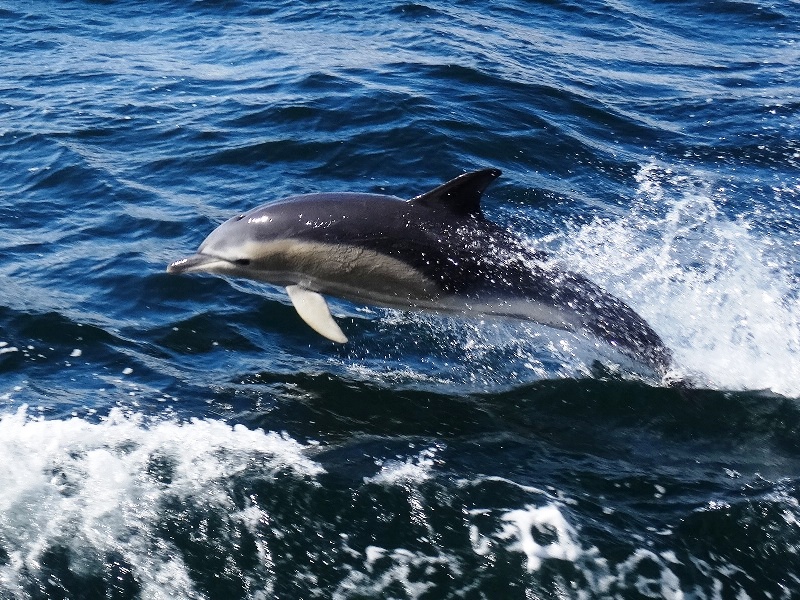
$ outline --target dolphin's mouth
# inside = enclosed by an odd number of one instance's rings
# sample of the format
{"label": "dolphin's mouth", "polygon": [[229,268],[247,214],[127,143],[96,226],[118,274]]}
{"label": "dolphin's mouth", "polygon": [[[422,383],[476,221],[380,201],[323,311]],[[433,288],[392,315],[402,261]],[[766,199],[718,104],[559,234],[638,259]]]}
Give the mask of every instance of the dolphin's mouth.
{"label": "dolphin's mouth", "polygon": [[196,272],[208,272],[220,267],[230,267],[231,262],[216,256],[200,253],[188,257],[177,260],[168,265],[167,269],[167,273],[174,274],[178,274]]}

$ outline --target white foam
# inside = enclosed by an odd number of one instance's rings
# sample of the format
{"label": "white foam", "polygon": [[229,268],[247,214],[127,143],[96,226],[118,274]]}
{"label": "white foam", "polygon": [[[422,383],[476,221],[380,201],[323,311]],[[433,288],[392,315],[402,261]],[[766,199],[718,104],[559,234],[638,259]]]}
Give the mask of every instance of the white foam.
{"label": "white foam", "polygon": [[[595,546],[585,541],[579,528],[570,523],[570,513],[565,504],[534,488],[529,491],[545,501],[539,505],[530,504],[520,509],[474,508],[465,512],[472,551],[481,559],[477,563],[463,558],[434,542],[424,549],[388,548],[373,544],[360,551],[350,548],[348,535],[342,535],[342,550],[355,561],[331,596],[337,599],[356,597],[395,597],[402,589],[403,597],[420,598],[436,587],[434,582],[446,578],[454,584],[448,591],[455,598],[467,594],[484,575],[490,577],[497,564],[507,562],[503,555],[518,554],[523,557],[524,570],[531,578],[519,577],[520,584],[530,583],[527,595],[538,598],[543,592],[541,578],[535,574],[549,565],[563,574],[569,586],[551,591],[556,595],[580,599],[623,597],[635,592],[643,597],[682,600],[691,596],[712,597],[716,586],[722,586],[718,579],[707,582],[710,588],[703,588],[684,561],[689,560],[703,573],[719,573],[727,577],[732,594],[745,598],[745,592],[728,578],[742,569],[723,561],[711,565],[701,559],[680,557],[672,550],[651,550],[652,541],[640,536],[642,546],[632,548],[628,554],[620,556],[616,547],[613,558],[607,557]],[[690,571],[684,582],[679,575],[686,571]],[[477,572],[466,569],[465,564],[473,565]],[[475,484],[482,480],[475,480],[461,485]]]}
{"label": "white foam", "polygon": [[[285,435],[258,431],[211,420],[180,422],[173,420],[149,421],[141,415],[114,410],[98,424],[75,418],[64,420],[30,419],[24,406],[14,414],[0,415],[0,481],[4,482],[0,492],[0,535],[14,551],[0,568],[0,596],[18,595],[27,577],[37,577],[44,551],[58,546],[68,549],[70,569],[76,573],[101,573],[105,556],[112,552],[122,556],[131,567],[145,598],[199,598],[179,551],[156,531],[164,503],[177,499],[212,508],[245,526],[264,517],[254,505],[240,510],[231,496],[230,479],[243,471],[266,478],[286,469],[298,476],[314,478],[323,468],[305,456],[306,447]],[[270,582],[260,581],[256,587],[264,589]],[[266,551],[262,544],[258,549],[262,557]]]}
{"label": "white foam", "polygon": [[345,578],[341,581],[332,595],[333,600],[341,600],[354,597],[381,598],[386,597],[396,597],[398,587],[403,590],[403,598],[416,599],[424,597],[428,591],[438,586],[431,581],[433,573],[441,571],[446,572],[450,581],[457,582],[464,576],[456,556],[443,552],[430,554],[403,548],[388,549],[377,546],[368,546],[362,555],[350,549],[350,553],[363,558],[363,568],[359,570],[351,570]]}
{"label": "white foam", "polygon": [[390,485],[417,485],[430,478],[437,461],[435,457],[436,453],[443,449],[443,444],[425,449],[416,456],[404,459],[379,461],[381,469],[376,475],[370,478],[365,478],[365,482],[369,482]]}
{"label": "white foam", "polygon": [[[549,502],[541,506],[528,505],[524,508],[505,511],[500,516],[501,529],[482,534],[477,526],[473,526],[470,533],[473,551],[482,556],[489,556],[501,551],[518,552],[524,554],[527,573],[534,573],[542,569],[547,561],[565,561],[576,571],[570,596],[578,598],[615,597],[615,592],[624,592],[634,588],[644,596],[680,600],[684,598],[679,579],[669,565],[680,564],[673,552],[667,551],[661,556],[649,550],[641,548],[635,549],[630,556],[618,563],[613,563],[601,555],[597,547],[582,543],[580,532],[570,523],[560,502]],[[644,573],[658,572],[658,577],[645,577]],[[641,568],[644,562],[653,563],[645,566],[654,568]],[[480,511],[473,511],[473,518]]]}
{"label": "white foam", "polygon": [[548,240],[558,257],[627,302],[647,320],[673,350],[678,363],[690,376],[699,377],[702,384],[722,389],[768,389],[787,396],[800,396],[800,299],[791,265],[797,262],[796,250],[754,230],[751,216],[729,217],[719,207],[726,199],[726,190],[710,181],[706,173],[679,173],[652,163],[639,172],[637,197],[631,213],[617,219],[599,219]]}
{"label": "white foam", "polygon": [[[499,535],[500,539],[507,539],[511,538],[516,540],[509,549],[520,549],[527,556],[527,570],[531,572],[540,570],[543,560],[552,559],[557,559],[575,562],[581,553],[581,549],[577,541],[577,533],[567,522],[560,510],[555,504],[549,504],[542,507],[535,507],[529,506],[523,509],[509,511],[502,518],[507,524]],[[554,533],[556,537],[553,541],[546,544],[541,544],[536,541],[532,533],[533,529],[537,529],[540,533],[547,534]]]}

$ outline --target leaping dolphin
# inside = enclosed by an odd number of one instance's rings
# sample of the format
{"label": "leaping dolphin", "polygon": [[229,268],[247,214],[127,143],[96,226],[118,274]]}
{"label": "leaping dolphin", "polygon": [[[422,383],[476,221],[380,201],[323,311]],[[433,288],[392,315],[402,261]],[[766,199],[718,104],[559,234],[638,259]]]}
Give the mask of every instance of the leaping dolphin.
{"label": "leaping dolphin", "polygon": [[486,187],[502,173],[496,169],[486,169],[462,175],[430,191],[406,201],[398,197],[363,193],[321,193],[295,196],[270,203],[235,216],[210,233],[194,255],[169,264],[168,273],[206,272],[252,279],[284,286],[299,316],[318,333],[335,342],[344,343],[348,340],[332,317],[322,293],[356,302],[395,308],[488,315],[528,320],[569,331],[586,330],[664,375],[671,363],[671,354],[658,335],[631,308],[581,275],[554,267],[544,253],[529,249],[519,238],[484,217],[479,201]]}

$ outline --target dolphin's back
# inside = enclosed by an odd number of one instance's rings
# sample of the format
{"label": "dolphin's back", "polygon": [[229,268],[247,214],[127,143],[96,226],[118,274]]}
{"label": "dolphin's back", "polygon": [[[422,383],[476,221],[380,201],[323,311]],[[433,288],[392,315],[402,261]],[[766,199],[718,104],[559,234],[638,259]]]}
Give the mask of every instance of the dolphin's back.
{"label": "dolphin's back", "polygon": [[501,288],[518,293],[529,271],[525,263],[532,260],[544,260],[544,254],[527,249],[518,238],[480,215],[455,216],[442,214],[436,210],[394,197],[366,194],[334,193],[302,196],[291,199],[290,214],[297,214],[298,226],[284,225],[284,229],[290,231],[293,239],[324,244],[345,244],[369,250],[398,259],[436,282],[443,293],[469,295],[479,293],[490,286],[496,291]]}

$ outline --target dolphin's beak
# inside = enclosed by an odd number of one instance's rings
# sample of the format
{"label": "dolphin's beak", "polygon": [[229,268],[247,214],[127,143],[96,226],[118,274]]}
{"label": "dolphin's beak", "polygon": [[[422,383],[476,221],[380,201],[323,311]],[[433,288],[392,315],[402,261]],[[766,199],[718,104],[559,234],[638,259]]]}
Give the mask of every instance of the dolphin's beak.
{"label": "dolphin's beak", "polygon": [[209,267],[217,263],[226,262],[219,258],[214,256],[199,253],[188,257],[177,260],[168,265],[167,269],[167,273],[174,274],[180,274],[184,273],[209,271]]}

